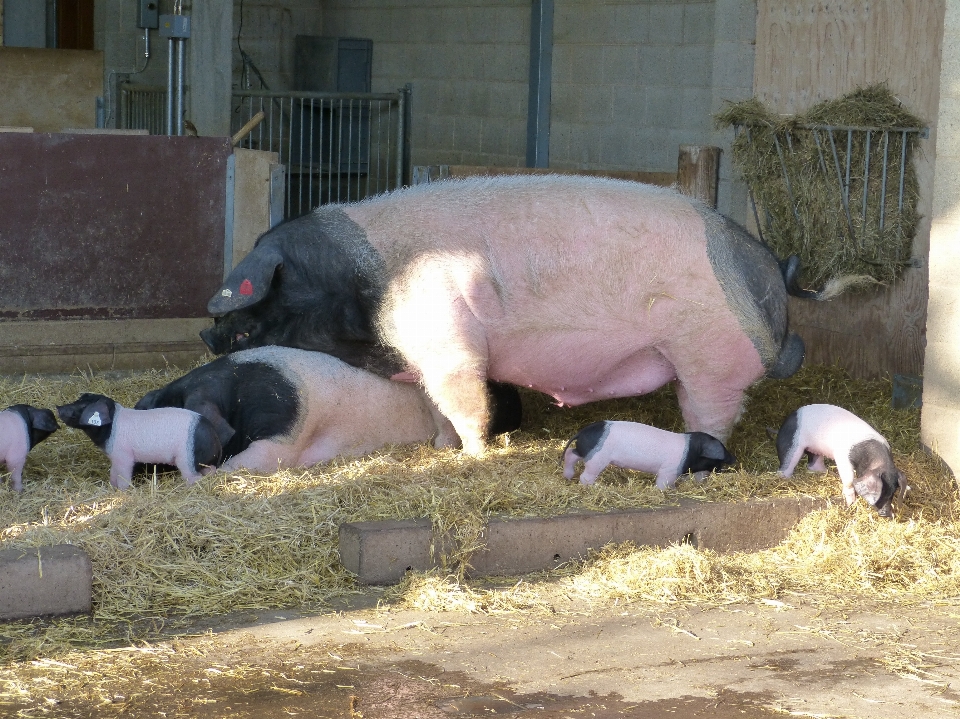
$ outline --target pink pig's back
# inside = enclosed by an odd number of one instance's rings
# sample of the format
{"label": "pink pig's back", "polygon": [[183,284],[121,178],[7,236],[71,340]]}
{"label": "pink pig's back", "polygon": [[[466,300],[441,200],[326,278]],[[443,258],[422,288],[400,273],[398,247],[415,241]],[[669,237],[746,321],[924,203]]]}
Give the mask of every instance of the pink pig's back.
{"label": "pink pig's back", "polygon": [[888,446],[886,439],[863,419],[843,408],[827,404],[812,404],[799,408],[798,413],[799,438],[807,448],[816,453],[824,453],[835,458],[837,452],[848,452],[851,447],[860,442],[871,439],[880,441],[883,445]]}
{"label": "pink pig's back", "polygon": [[[487,177],[437,183],[398,192],[342,208],[362,227],[387,264],[392,289],[401,296],[424,263],[441,258],[470,311],[484,326],[489,354],[489,377],[542,390],[568,404],[646,393],[673,379],[681,362],[715,385],[748,386],[765,371],[760,356],[732,313],[708,257],[705,223],[696,203],[672,190],[633,182],[574,176]],[[690,347],[704,347],[703,357],[691,357]],[[740,358],[734,363],[712,361],[717,356]]]}

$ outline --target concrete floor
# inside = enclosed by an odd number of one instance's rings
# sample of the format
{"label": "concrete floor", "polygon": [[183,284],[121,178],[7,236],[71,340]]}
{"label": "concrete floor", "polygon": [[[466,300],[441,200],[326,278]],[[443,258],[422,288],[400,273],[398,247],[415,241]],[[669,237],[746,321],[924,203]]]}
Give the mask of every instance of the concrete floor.
{"label": "concrete floor", "polygon": [[[291,618],[281,613],[264,614],[256,625],[217,630],[216,645],[223,656],[282,658],[301,667],[336,658],[348,665],[324,694],[348,716],[383,717],[486,716],[505,713],[514,717],[748,717],[801,716],[885,719],[960,716],[960,600],[902,607],[886,604],[859,607],[854,611],[820,610],[797,601],[686,609],[634,604],[601,608],[574,605],[559,598],[556,615],[439,613],[354,609],[331,615]],[[265,710],[236,716],[269,716]],[[348,682],[342,673],[354,666]]]}

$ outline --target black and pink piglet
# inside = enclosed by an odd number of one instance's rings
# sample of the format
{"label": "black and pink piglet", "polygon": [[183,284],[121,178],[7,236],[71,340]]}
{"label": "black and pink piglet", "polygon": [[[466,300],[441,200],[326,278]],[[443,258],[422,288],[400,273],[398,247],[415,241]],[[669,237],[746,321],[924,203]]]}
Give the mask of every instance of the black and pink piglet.
{"label": "black and pink piglet", "polygon": [[216,468],[221,458],[221,444],[213,425],[204,417],[193,411],[173,407],[143,410],[125,408],[110,398],[99,394],[84,393],[78,400],[70,404],[56,407],[60,418],[68,426],[82,430],[111,460],[110,482],[117,490],[130,487],[134,465],[138,462],[177,466],[188,485],[192,484],[205,472]]}
{"label": "black and pink piglet", "polygon": [[58,424],[52,410],[42,409],[25,404],[15,404],[0,412],[0,458],[10,473],[12,488],[18,492],[22,491],[22,473],[27,456],[30,450],[58,429]]}

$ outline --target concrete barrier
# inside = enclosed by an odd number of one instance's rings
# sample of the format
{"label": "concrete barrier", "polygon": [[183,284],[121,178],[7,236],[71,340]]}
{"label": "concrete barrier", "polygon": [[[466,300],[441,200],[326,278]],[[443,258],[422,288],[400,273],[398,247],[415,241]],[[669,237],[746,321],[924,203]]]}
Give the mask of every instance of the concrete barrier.
{"label": "concrete barrier", "polygon": [[36,616],[69,614],[90,612],[92,607],[92,566],[88,556],[81,548],[64,544],[30,549],[12,549],[0,551],[0,621]]}
{"label": "concrete barrier", "polygon": [[[676,506],[606,512],[583,512],[543,518],[492,518],[483,533],[484,548],[471,556],[471,576],[523,574],[553,568],[565,562],[585,557],[591,549],[596,550],[609,543],[631,541],[640,546],[664,546],[686,542],[701,548],[722,552],[753,551],[771,547],[781,542],[801,518],[812,511],[830,506],[831,500],[804,497],[755,500],[739,503],[713,503],[685,501]],[[407,570],[425,571],[438,565],[439,551],[431,552],[431,548],[441,548],[449,543],[449,539],[435,536],[429,519],[345,523],[339,527],[339,549],[342,564],[364,584],[387,584],[399,581]]]}

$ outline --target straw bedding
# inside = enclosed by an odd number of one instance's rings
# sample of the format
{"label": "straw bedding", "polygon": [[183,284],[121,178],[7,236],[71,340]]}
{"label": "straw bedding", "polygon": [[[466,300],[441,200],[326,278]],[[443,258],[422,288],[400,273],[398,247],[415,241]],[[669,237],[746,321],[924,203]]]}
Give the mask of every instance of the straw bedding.
{"label": "straw bedding", "polygon": [[[960,584],[960,537],[956,486],[948,472],[919,448],[919,411],[890,409],[890,381],[853,381],[839,368],[811,367],[784,381],[762,381],[751,393],[744,417],[728,444],[740,461],[737,470],[716,475],[701,485],[682,477],[675,491],[656,491],[652,476],[610,467],[593,488],[564,481],[557,460],[564,443],[584,424],[599,419],[631,419],[679,431],[681,420],[672,389],[644,397],[562,409],[537,394],[524,394],[524,428],[496,441],[482,460],[425,447],[398,447],[316,468],[259,476],[243,472],[217,473],[188,488],[176,474],[140,478],[128,492],[113,491],[107,480],[109,462],[82,433],[63,428],[33,450],[28,460],[22,495],[0,488],[0,527],[3,548],[26,548],[64,542],[82,547],[91,556],[94,572],[94,617],[16,622],[0,625],[0,644],[6,660],[55,655],[58,651],[168,635],[185,619],[289,606],[318,610],[358,590],[337,559],[337,526],[344,521],[430,517],[438,529],[453,532],[459,543],[441,572],[412,576],[387,594],[386,601],[429,609],[501,612],[546,606],[538,588],[561,581],[576,596],[667,603],[773,599],[790,592],[802,592],[829,605],[864,597],[906,600],[958,595]],[[915,491],[895,522],[883,520],[861,502],[852,510],[839,507],[811,514],[779,547],[754,554],[721,555],[684,546],[656,550],[624,546],[604,548],[584,561],[504,589],[462,579],[484,518],[492,514],[520,516],[662,505],[686,497],[718,502],[770,496],[840,496],[837,474],[808,474],[800,469],[790,481],[776,477],[776,450],[765,429],[778,426],[788,412],[811,401],[840,404],[863,416],[886,436]],[[103,392],[129,407],[148,390],[169,382],[181,372],[174,369],[115,376],[80,373],[69,377],[0,379],[0,406],[20,402],[49,407],[71,401],[82,391]]]}

